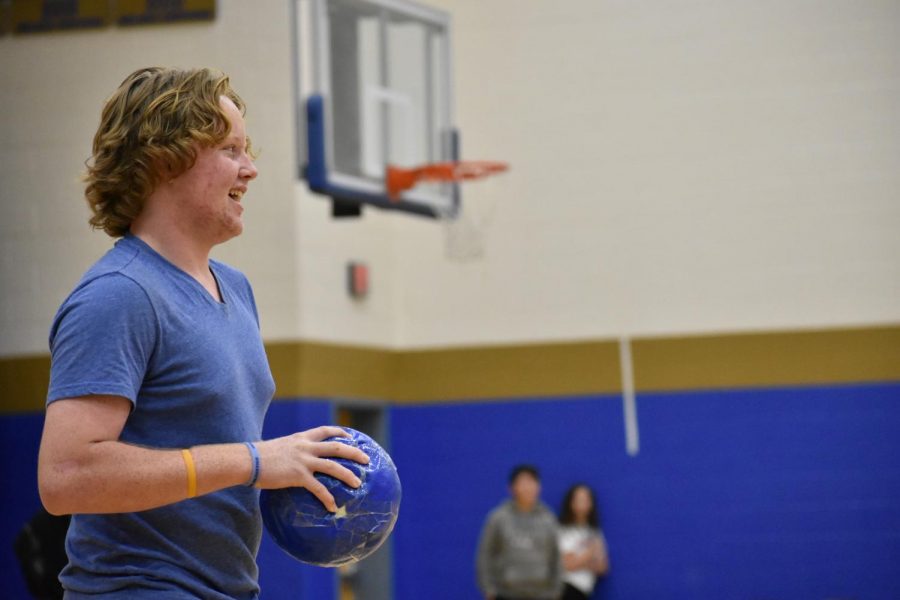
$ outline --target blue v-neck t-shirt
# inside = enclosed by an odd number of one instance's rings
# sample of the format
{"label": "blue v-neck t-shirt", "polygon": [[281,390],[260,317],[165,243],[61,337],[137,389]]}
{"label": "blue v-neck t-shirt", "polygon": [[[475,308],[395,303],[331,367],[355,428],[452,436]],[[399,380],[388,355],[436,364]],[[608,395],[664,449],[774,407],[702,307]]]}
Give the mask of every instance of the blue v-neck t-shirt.
{"label": "blue v-neck t-shirt", "polygon": [[[222,263],[209,261],[222,301],[215,300],[201,284],[129,233],[87,272],[58,311],[50,331],[51,376],[47,402],[93,395],[116,395],[130,400],[132,409],[120,437],[121,442],[155,448],[184,448],[196,445],[260,440],[265,413],[275,390],[261,337],[257,312],[250,284],[240,272]],[[259,594],[256,558],[261,532],[257,490],[241,485],[155,509],[133,513],[73,516],[66,543],[69,563],[60,576],[69,599],[91,598],[95,600],[159,598],[254,599]]]}

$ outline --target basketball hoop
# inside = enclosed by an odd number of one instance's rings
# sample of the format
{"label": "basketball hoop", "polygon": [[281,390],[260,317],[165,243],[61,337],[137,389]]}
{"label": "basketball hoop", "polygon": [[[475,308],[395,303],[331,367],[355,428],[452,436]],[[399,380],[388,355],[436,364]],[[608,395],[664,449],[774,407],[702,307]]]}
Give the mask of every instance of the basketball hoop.
{"label": "basketball hoop", "polygon": [[[485,252],[485,233],[493,218],[494,202],[488,202],[486,206],[481,206],[473,212],[472,207],[455,206],[444,208],[436,208],[436,215],[444,228],[445,256],[455,262],[468,262],[482,258]],[[430,164],[408,169],[388,165],[385,174],[385,186],[389,199],[393,202],[401,202],[401,193],[421,183],[430,182],[454,182],[478,179],[506,171],[509,167],[506,163],[494,161],[451,161]]]}
{"label": "basketball hoop", "polygon": [[402,168],[388,165],[385,174],[385,185],[388,196],[394,202],[400,201],[400,194],[422,182],[447,182],[477,179],[508,170],[508,164],[495,161],[451,161],[427,164],[419,167],[409,168]]}

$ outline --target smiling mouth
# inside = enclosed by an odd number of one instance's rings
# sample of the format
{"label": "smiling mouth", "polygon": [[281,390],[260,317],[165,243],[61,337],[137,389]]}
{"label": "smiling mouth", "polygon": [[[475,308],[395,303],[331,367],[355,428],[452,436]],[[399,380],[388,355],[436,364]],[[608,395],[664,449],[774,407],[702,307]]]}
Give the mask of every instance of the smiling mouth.
{"label": "smiling mouth", "polygon": [[243,198],[244,192],[240,190],[233,190],[228,194],[230,198],[238,202]]}

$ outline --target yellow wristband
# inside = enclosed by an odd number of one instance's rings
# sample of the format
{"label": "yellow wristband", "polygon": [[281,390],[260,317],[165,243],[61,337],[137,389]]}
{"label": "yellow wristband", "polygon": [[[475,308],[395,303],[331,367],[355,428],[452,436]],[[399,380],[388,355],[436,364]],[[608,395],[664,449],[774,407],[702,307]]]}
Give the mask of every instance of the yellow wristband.
{"label": "yellow wristband", "polygon": [[197,479],[196,470],[192,455],[189,449],[183,449],[182,454],[187,470],[187,497],[192,498],[196,496],[197,486]]}

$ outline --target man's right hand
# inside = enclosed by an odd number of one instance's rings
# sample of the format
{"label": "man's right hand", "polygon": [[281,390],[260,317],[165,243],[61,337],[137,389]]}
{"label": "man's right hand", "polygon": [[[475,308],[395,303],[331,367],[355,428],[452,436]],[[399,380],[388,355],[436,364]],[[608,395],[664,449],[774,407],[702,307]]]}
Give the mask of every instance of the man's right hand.
{"label": "man's right hand", "polygon": [[335,512],[337,507],[332,495],[324,485],[313,476],[316,472],[333,477],[354,488],[358,487],[361,483],[354,473],[331,458],[342,458],[368,465],[369,457],[358,448],[335,440],[323,441],[336,437],[350,437],[342,428],[331,426],[322,426],[317,428],[282,437],[256,443],[260,456],[260,475],[256,487],[264,489],[275,489],[289,487],[304,487],[320,500],[328,511]]}

